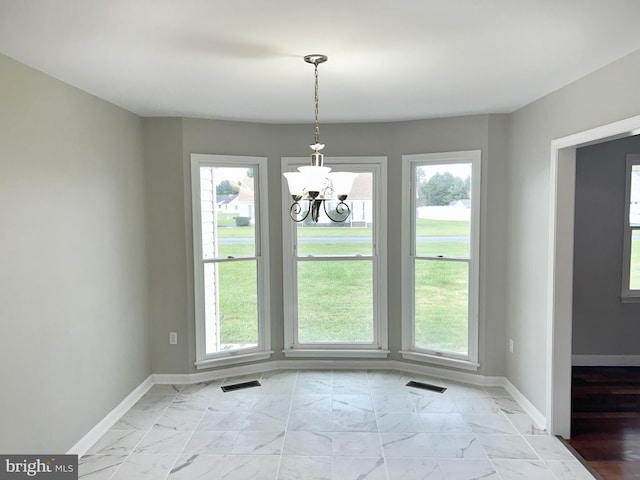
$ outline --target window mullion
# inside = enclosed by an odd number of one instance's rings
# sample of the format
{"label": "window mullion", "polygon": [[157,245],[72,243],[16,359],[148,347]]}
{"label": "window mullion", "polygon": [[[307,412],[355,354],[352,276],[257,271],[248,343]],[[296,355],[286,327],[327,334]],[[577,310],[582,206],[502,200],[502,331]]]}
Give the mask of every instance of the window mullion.
{"label": "window mullion", "polygon": [[350,261],[364,261],[371,260],[375,258],[375,256],[369,255],[362,255],[346,256],[348,255],[340,256],[319,256],[307,255],[309,256],[297,257],[296,261],[339,261],[343,260]]}
{"label": "window mullion", "polygon": [[201,260],[203,264],[214,263],[220,263],[235,262],[249,260],[258,260],[261,256],[252,256],[250,257],[244,257],[210,258]]}
{"label": "window mullion", "polygon": [[470,263],[472,258],[466,257],[457,257],[435,256],[429,256],[419,255],[413,257],[417,260],[438,261],[465,262]]}

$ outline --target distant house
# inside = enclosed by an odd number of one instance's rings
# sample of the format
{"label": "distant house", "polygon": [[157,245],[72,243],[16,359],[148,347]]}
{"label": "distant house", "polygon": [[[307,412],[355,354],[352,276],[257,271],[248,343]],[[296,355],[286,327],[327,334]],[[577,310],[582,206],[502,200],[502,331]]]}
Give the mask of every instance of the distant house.
{"label": "distant house", "polygon": [[455,200],[450,202],[449,205],[450,207],[463,208],[469,208],[471,207],[471,203],[470,199],[458,199],[460,200]]}
{"label": "distant house", "polygon": [[349,206],[351,210],[351,215],[349,219],[351,226],[356,227],[360,226],[365,227],[371,224],[373,220],[372,193],[372,177],[370,173],[360,173],[355,177],[351,191],[346,202]]}
{"label": "distant house", "polygon": [[240,189],[237,198],[237,207],[238,216],[247,217],[251,219],[251,223],[253,223],[255,214],[254,207],[254,183],[253,178],[246,177],[241,180],[239,184]]}
{"label": "distant house", "polygon": [[218,211],[227,213],[238,212],[238,194],[228,194],[226,195],[216,195],[216,203]]}

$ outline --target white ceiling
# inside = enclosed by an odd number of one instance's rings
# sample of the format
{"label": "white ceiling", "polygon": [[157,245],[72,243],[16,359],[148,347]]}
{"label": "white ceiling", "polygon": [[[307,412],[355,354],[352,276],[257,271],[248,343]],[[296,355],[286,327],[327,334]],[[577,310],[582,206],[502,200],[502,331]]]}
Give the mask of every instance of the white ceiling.
{"label": "white ceiling", "polygon": [[313,121],[313,67],[301,59],[307,53],[327,54],[330,61],[319,66],[320,98],[320,122],[389,121],[483,113],[511,112],[599,68],[640,48],[640,0],[319,0],[315,2],[304,0],[0,0],[0,52],[61,80],[143,116],[181,116],[282,123]]}

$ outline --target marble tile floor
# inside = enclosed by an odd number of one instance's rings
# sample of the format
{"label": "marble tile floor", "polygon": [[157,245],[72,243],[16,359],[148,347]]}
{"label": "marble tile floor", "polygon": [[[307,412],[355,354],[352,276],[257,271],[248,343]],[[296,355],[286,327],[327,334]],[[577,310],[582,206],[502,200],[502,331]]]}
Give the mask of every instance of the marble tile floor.
{"label": "marble tile floor", "polygon": [[[285,370],[190,385],[156,385],[134,406],[80,459],[79,478],[85,480],[326,480],[472,480],[585,480],[593,478],[577,459],[555,438],[540,430],[503,388],[484,388],[394,371],[291,371]],[[219,386],[257,379],[263,386],[224,393]],[[410,379],[447,387],[446,393],[439,393],[405,386]]]}

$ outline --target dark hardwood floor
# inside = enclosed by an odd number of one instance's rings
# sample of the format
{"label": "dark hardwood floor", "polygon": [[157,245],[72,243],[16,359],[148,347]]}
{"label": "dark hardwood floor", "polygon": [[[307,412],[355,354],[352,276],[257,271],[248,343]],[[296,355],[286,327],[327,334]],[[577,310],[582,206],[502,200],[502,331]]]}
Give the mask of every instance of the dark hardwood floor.
{"label": "dark hardwood floor", "polygon": [[640,367],[573,367],[572,378],[572,437],[568,442],[605,480],[640,479]]}

